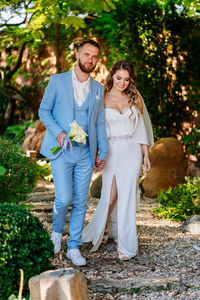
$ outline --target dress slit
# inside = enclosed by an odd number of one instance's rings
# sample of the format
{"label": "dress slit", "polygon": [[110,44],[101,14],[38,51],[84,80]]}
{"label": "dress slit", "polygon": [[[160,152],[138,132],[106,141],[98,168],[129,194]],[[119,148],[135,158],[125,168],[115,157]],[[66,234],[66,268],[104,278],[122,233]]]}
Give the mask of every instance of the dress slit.
{"label": "dress slit", "polygon": [[[106,226],[106,224],[108,228],[108,232],[110,231],[109,228],[110,226],[109,225],[112,214],[117,204],[118,196],[117,181],[116,176],[114,173],[112,176],[111,186],[110,187],[109,199],[108,210],[107,217],[106,221],[107,219],[104,229],[105,232]],[[113,205],[111,212],[110,211],[111,200],[111,196],[113,185],[114,183],[116,186],[116,200],[114,204]],[[110,232],[109,235],[110,237]]]}

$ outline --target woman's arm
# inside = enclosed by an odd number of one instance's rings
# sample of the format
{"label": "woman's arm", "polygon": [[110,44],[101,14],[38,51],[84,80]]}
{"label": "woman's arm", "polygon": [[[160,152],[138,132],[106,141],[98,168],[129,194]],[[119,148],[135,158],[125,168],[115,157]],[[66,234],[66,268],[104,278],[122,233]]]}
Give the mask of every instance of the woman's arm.
{"label": "woman's arm", "polygon": [[144,155],[144,168],[145,166],[144,171],[144,173],[148,173],[149,172],[151,168],[151,164],[149,158],[149,146],[145,144],[140,145],[142,146],[142,151]]}

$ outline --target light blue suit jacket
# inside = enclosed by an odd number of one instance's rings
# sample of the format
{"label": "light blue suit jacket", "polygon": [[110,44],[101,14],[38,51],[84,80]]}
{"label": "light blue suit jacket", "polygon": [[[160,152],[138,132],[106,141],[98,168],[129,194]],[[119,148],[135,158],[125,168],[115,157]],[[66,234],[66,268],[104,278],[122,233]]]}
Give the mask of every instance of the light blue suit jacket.
{"label": "light blue suit jacket", "polygon": [[[74,96],[72,82],[72,71],[68,72],[54,75],[51,76],[48,86],[46,88],[39,110],[39,116],[41,120],[46,128],[46,133],[42,145],[40,153],[46,157],[53,159],[57,158],[61,154],[61,150],[54,156],[50,150],[58,144],[57,139],[58,134],[62,131],[69,133],[70,129],[69,125],[74,119]],[[106,160],[108,150],[105,124],[103,98],[103,86],[93,79],[90,78],[89,103],[88,126],[88,133],[90,150],[93,166],[94,164],[98,147],[100,153],[98,158]]]}

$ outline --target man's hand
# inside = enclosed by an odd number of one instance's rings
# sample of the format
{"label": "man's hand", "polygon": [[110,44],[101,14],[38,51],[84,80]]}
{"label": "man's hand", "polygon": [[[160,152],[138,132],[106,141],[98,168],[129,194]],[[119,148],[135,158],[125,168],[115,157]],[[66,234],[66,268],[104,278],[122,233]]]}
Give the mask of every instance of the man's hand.
{"label": "man's hand", "polygon": [[59,133],[57,137],[57,141],[58,141],[60,147],[61,145],[61,148],[64,144],[65,139],[66,137],[66,133],[63,131]]}
{"label": "man's hand", "polygon": [[95,164],[96,170],[97,172],[101,172],[104,168],[106,164],[106,161],[101,159],[97,156],[96,159]]}

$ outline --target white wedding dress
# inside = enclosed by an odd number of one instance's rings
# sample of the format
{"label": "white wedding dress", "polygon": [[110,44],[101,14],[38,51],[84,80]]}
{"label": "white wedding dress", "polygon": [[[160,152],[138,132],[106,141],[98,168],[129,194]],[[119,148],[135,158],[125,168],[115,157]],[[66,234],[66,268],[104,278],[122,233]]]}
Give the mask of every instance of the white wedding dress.
{"label": "white wedding dress", "polygon": [[82,238],[83,242],[92,242],[93,244],[91,251],[96,251],[100,246],[103,236],[106,224],[108,214],[111,188],[113,177],[115,174],[118,194],[117,202],[108,221],[109,237],[113,238],[118,240],[118,250],[128,257],[129,259],[137,255],[138,247],[136,225],[136,195],[137,183],[139,176],[142,163],[142,155],[141,144],[145,144],[149,145],[149,143],[143,118],[138,109],[132,106],[132,112],[129,108],[124,114],[120,114],[117,110],[110,108],[105,108],[105,112],[106,126],[109,150],[105,168],[102,173],[102,186],[101,197],[93,217],[89,223],[84,229]]}

